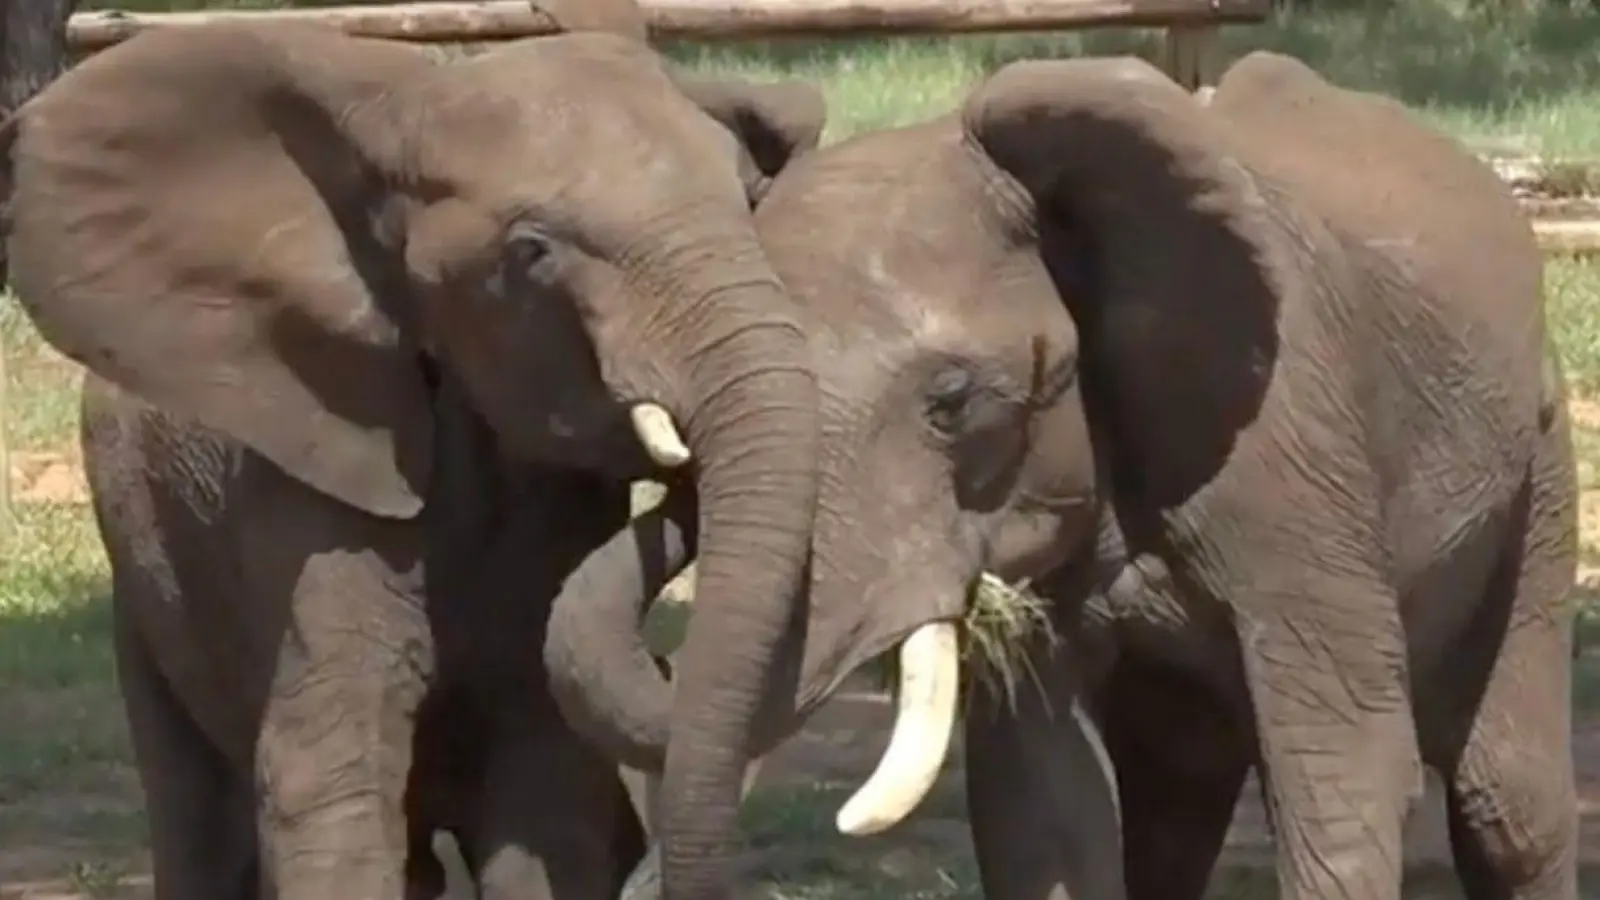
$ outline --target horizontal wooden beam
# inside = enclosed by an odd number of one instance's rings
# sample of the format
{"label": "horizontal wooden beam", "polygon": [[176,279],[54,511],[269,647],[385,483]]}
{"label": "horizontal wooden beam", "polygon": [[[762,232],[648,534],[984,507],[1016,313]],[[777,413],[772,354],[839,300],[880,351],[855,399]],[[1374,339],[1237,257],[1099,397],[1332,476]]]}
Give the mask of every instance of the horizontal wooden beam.
{"label": "horizontal wooden beam", "polygon": [[1600,253],[1600,220],[1547,220],[1533,219],[1532,224],[1540,247],[1546,255],[1589,257]]}
{"label": "horizontal wooden beam", "polygon": [[[714,40],[904,34],[943,34],[1081,29],[1120,26],[1164,26],[1261,21],[1269,13],[1271,0],[642,0],[654,37]],[[509,40],[552,33],[554,21],[523,0],[480,0],[476,2],[428,2],[278,10],[216,10],[163,13],[138,13],[109,10],[78,13],[70,18],[67,37],[74,50],[93,53],[148,29],[189,26],[220,21],[269,21],[312,22],[330,25],[353,35],[425,43],[462,43]]]}

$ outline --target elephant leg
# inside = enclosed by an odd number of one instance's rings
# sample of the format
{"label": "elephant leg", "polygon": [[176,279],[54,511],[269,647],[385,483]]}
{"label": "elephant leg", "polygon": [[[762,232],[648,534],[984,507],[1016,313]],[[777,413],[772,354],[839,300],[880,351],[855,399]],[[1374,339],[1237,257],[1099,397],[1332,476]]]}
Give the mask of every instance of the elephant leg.
{"label": "elephant leg", "polygon": [[1199,900],[1203,897],[1230,827],[1238,797],[1249,770],[1253,748],[1224,717],[1212,699],[1182,679],[1126,659],[1117,666],[1100,695],[1106,745],[1117,773],[1122,819],[1127,894],[1130,900]]}
{"label": "elephant leg", "polygon": [[412,523],[379,520],[288,480],[259,460],[241,477],[260,478],[249,490],[271,491],[272,503],[253,504],[238,526],[235,549],[242,582],[255,590],[236,605],[258,616],[255,627],[265,630],[276,645],[256,742],[257,815],[264,868],[282,896],[303,900],[393,900],[404,895],[409,836],[404,806],[415,746],[416,718],[435,669],[434,645],[425,608],[422,556],[423,531]]}
{"label": "elephant leg", "polygon": [[[1266,807],[1275,838],[1280,896],[1286,900],[1321,898],[1399,900],[1403,871],[1401,837],[1404,820],[1422,791],[1421,764],[1408,690],[1405,647],[1397,599],[1372,568],[1350,560],[1305,559],[1312,551],[1302,549],[1295,555],[1252,561],[1253,584],[1237,596],[1239,647],[1254,713]],[[1275,542],[1264,537],[1254,544],[1265,555]]]}
{"label": "elephant leg", "polygon": [[1093,900],[1125,897],[1115,777],[1096,728],[1077,699],[1075,679],[1063,678],[1056,660],[1035,663],[1040,679],[1022,679],[1014,688],[1014,699],[975,683],[965,723],[966,775],[970,822],[985,897],[994,900]]}
{"label": "elephant leg", "polygon": [[254,900],[257,893],[256,838],[247,784],[201,732],[157,668],[137,634],[135,626],[119,608],[114,626],[114,643],[119,683],[146,805],[156,900]]}
{"label": "elephant leg", "polygon": [[541,719],[536,729],[521,725],[503,730],[487,762],[479,816],[470,841],[478,865],[475,874],[482,900],[611,900],[616,897],[625,877],[644,854],[644,835],[613,765],[563,727]]}
{"label": "elephant leg", "polygon": [[1456,730],[1444,769],[1451,840],[1458,873],[1468,900],[1575,900],[1579,896],[1577,878],[1578,815],[1570,740],[1570,648],[1573,619],[1564,602],[1574,577],[1573,534],[1572,506],[1560,494],[1535,492],[1532,505],[1533,522],[1511,549],[1479,614],[1465,648],[1495,654],[1481,661],[1488,678],[1477,698],[1468,692],[1462,726]]}
{"label": "elephant leg", "polygon": [[[319,571],[311,577],[345,587],[343,594],[332,591],[296,603],[299,620],[284,638],[257,745],[258,818],[264,862],[281,895],[322,900],[390,900],[404,895],[409,839],[403,804],[413,750],[414,717],[426,684],[430,643],[418,614],[416,632],[403,623],[409,613],[387,585]],[[337,566],[340,556],[310,558],[307,570]]]}
{"label": "elephant leg", "polygon": [[446,870],[433,845],[433,830],[430,823],[417,821],[408,815],[409,844],[405,866],[405,900],[445,900],[449,895]]}

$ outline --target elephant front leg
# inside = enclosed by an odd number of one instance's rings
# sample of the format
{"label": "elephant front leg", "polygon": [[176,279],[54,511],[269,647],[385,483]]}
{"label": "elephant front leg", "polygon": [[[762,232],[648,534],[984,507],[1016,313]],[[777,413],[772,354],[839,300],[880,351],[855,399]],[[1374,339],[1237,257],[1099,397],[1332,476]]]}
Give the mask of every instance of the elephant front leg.
{"label": "elephant front leg", "polygon": [[1239,720],[1185,672],[1145,664],[1125,656],[1096,696],[1102,710],[1105,741],[1117,773],[1124,842],[1123,854],[1129,900],[1202,900],[1234,816],[1236,803],[1254,755],[1249,724]]}
{"label": "elephant front leg", "polygon": [[408,834],[402,805],[412,754],[413,720],[431,668],[431,648],[420,604],[377,579],[347,576],[333,558],[308,559],[305,570],[312,583],[340,589],[310,591],[296,599],[294,620],[286,632],[259,739],[257,756],[258,810],[264,862],[281,896],[324,900],[392,900],[405,895]]}
{"label": "elephant front leg", "polygon": [[1056,660],[1036,664],[1040,679],[1018,682],[1012,698],[976,683],[965,722],[966,774],[970,822],[985,896],[991,900],[1097,900],[1125,897],[1116,781],[1099,734],[1079,702],[1075,682]]}
{"label": "elephant front leg", "polygon": [[612,763],[566,727],[554,710],[537,703],[528,708],[516,707],[503,710],[507,719],[491,730],[491,749],[483,767],[474,816],[465,829],[464,854],[475,862],[473,876],[482,900],[615,900],[627,874],[644,857],[644,833]]}
{"label": "elephant front leg", "polygon": [[156,900],[248,900],[257,896],[255,867],[257,844],[247,779],[212,745],[159,670],[146,645],[138,635],[130,599],[137,591],[125,574],[115,580],[120,602],[114,606],[114,639],[118,679],[145,798]]}
{"label": "elephant front leg", "polygon": [[1242,660],[1255,717],[1266,806],[1276,839],[1279,895],[1287,900],[1322,898],[1399,899],[1403,872],[1401,833],[1405,817],[1422,792],[1422,772],[1407,687],[1405,648],[1395,597],[1376,577],[1307,573],[1301,568],[1284,568],[1304,590],[1256,593],[1238,603],[1237,616]]}

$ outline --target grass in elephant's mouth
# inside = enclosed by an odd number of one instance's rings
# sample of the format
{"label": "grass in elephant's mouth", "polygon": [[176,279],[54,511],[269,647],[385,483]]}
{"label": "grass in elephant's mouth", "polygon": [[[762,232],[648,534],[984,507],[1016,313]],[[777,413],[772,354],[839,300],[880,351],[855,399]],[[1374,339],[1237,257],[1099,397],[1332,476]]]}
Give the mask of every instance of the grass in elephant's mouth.
{"label": "grass in elephant's mouth", "polygon": [[[1016,687],[1024,678],[1033,679],[1038,676],[1025,652],[1026,643],[1036,636],[1053,647],[1057,640],[1045,600],[1034,593],[1026,582],[1009,584],[985,571],[975,588],[965,616],[959,624],[962,650],[964,678],[976,678],[987,690],[1000,692],[1013,701]],[[892,651],[879,657],[874,663],[879,684],[891,690],[898,680],[898,658]]]}

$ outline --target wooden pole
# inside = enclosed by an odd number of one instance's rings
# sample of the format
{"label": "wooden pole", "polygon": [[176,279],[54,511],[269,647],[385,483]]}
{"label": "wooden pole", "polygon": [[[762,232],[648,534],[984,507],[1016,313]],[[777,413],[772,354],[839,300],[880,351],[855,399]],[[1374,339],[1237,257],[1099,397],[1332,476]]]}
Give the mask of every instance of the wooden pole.
{"label": "wooden pole", "polygon": [[[654,37],[709,40],[899,34],[941,34],[1082,29],[1100,27],[1199,25],[1260,21],[1268,14],[1271,0],[646,0],[644,5]],[[96,52],[148,29],[222,22],[274,21],[322,23],[359,36],[427,43],[460,43],[516,39],[552,33],[555,22],[523,0],[480,0],[476,2],[434,2],[281,10],[214,10],[170,13],[84,12],[72,16],[68,28],[69,45],[77,52]]]}
{"label": "wooden pole", "polygon": [[1547,256],[1589,257],[1600,253],[1600,220],[1543,220],[1535,219],[1532,224],[1540,247]]}

